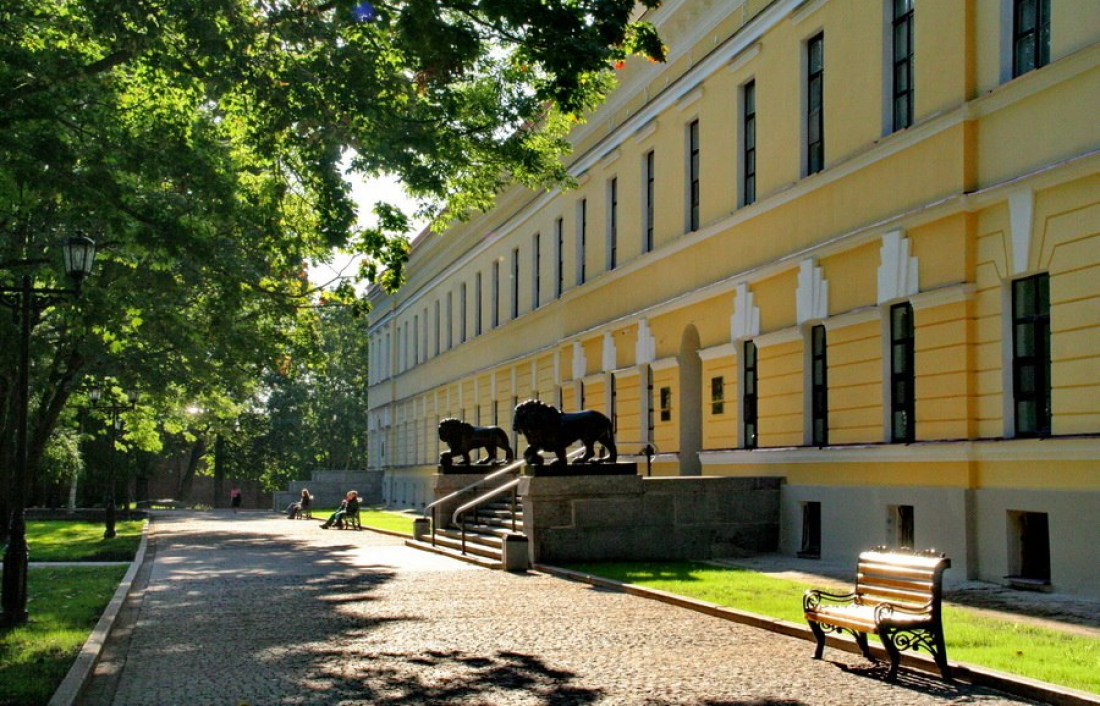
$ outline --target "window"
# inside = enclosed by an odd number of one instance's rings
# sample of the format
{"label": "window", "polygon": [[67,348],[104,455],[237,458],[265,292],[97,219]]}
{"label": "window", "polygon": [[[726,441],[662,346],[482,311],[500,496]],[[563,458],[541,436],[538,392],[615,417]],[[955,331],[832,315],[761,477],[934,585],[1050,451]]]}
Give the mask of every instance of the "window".
{"label": "window", "polygon": [[806,109],[806,175],[814,174],[821,171],[824,165],[823,98],[824,38],[823,34],[818,34],[807,43],[807,86]]}
{"label": "window", "polygon": [[826,345],[826,328],[822,325],[817,325],[811,328],[811,378],[810,382],[811,398],[811,444],[820,447],[828,444],[828,399]]}
{"label": "window", "polygon": [[491,327],[494,328],[498,327],[500,322],[499,300],[500,292],[500,264],[499,260],[494,260],[492,267],[491,298],[490,306],[491,322]]}
{"label": "window", "polygon": [[459,317],[459,342],[464,343],[467,339],[467,286],[464,281],[460,286]]}
{"label": "window", "polygon": [[821,554],[821,502],[802,502],[802,533],[800,549],[796,555],[801,558],[819,559]]}
{"label": "window", "polygon": [[693,120],[688,127],[688,216],[687,231],[697,231],[700,223],[699,207],[700,203],[700,154],[699,131],[699,120]]}
{"label": "window", "polygon": [[447,292],[446,301],[446,315],[447,319],[446,330],[446,346],[449,351],[453,346],[454,341],[453,334],[454,329],[453,318],[453,296],[452,292]]}
{"label": "window", "polygon": [[914,429],[915,413],[914,389],[915,385],[914,362],[914,323],[912,306],[907,303],[894,305],[890,310],[891,364],[891,441],[895,443],[911,443],[915,438]]}
{"label": "window", "polygon": [[1012,321],[1013,355],[1012,362],[1015,435],[1021,437],[1045,437],[1051,434],[1052,419],[1050,367],[1051,369],[1049,275],[1041,274],[1012,282]]}
{"label": "window", "polygon": [[646,440],[651,442],[654,438],[654,432],[655,424],[654,420],[653,389],[653,385],[652,372],[649,365],[643,366],[643,372],[645,376],[645,382],[646,396],[645,400]]}
{"label": "window", "polygon": [[672,392],[670,387],[662,387],[660,390],[660,403],[659,407],[660,411],[660,421],[670,421],[672,412]]}
{"label": "window", "polygon": [[419,364],[420,360],[420,342],[421,338],[420,333],[420,316],[415,314],[413,318],[412,341],[412,357],[410,367]]}
{"label": "window", "polygon": [[520,262],[519,247],[513,248],[511,259],[511,271],[510,310],[511,319],[517,318],[519,314],[519,293],[520,287],[519,283],[520,275]]}
{"label": "window", "polygon": [[541,283],[541,233],[535,233],[532,240],[532,299],[531,306],[532,310],[538,309],[540,304],[541,292],[540,293]]}
{"label": "window", "polygon": [[724,413],[724,378],[721,376],[711,377],[711,413],[714,415],[719,415]]}
{"label": "window", "polygon": [[559,217],[555,222],[555,298],[559,298],[563,295],[564,275],[564,233],[563,218]]}
{"label": "window", "polygon": [[642,253],[652,252],[654,245],[654,220],[655,178],[655,152],[651,150],[644,156],[644,208]]}
{"label": "window", "polygon": [[441,305],[438,299],[434,301],[433,321],[434,325],[433,336],[434,341],[433,350],[433,355],[438,355],[441,351]]}
{"label": "window", "polygon": [[750,205],[756,201],[756,134],[755,81],[750,81],[743,86],[742,93],[742,121],[743,127],[742,150],[742,205]]}
{"label": "window", "polygon": [[744,379],[743,406],[743,416],[744,448],[751,449],[756,448],[758,443],[757,412],[758,393],[757,388],[758,375],[757,364],[757,350],[754,342],[746,341],[743,346]]}
{"label": "window", "polygon": [[478,272],[475,276],[475,335],[481,335],[483,332],[483,284],[482,273]]}
{"label": "window", "polygon": [[1051,7],[1050,0],[1013,0],[1013,78],[1050,63],[1050,47]]}
{"label": "window", "polygon": [[617,187],[617,178],[613,178],[608,181],[607,248],[607,269],[611,270],[615,269],[617,262],[617,212],[618,208]]}
{"label": "window", "polygon": [[585,284],[586,279],[586,249],[587,227],[587,199],[581,199],[577,205],[577,268],[576,281],[577,285]]}
{"label": "window", "polygon": [[893,54],[892,60],[893,72],[893,130],[900,130],[911,126],[913,121],[913,0],[892,0],[893,8],[892,36]]}

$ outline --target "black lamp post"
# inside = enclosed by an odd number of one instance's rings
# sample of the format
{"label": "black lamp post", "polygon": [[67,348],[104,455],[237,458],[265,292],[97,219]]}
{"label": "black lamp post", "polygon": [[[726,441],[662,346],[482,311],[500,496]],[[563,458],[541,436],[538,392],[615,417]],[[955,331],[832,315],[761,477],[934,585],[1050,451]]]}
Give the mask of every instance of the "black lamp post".
{"label": "black lamp post", "polygon": [[33,287],[31,275],[23,275],[20,288],[0,287],[0,303],[17,313],[21,330],[16,393],[15,417],[16,421],[15,460],[8,544],[4,554],[3,578],[0,596],[0,626],[12,626],[26,622],[28,554],[24,510],[31,473],[28,467],[28,442],[30,337],[35,315],[61,300],[62,295],[79,296],[82,280],[90,274],[95,255],[95,242],[88,237],[81,235],[70,238],[63,246],[65,271],[74,283],[73,289]]}
{"label": "black lamp post", "polygon": [[139,396],[136,391],[131,390],[126,393],[128,404],[118,404],[100,405],[99,403],[102,398],[102,391],[96,387],[89,392],[89,397],[94,407],[110,414],[111,424],[111,439],[112,454],[106,499],[104,539],[116,537],[116,505],[115,501],[116,469],[117,464],[114,455],[114,447],[117,433],[121,426],[120,412],[132,409],[136,406]]}

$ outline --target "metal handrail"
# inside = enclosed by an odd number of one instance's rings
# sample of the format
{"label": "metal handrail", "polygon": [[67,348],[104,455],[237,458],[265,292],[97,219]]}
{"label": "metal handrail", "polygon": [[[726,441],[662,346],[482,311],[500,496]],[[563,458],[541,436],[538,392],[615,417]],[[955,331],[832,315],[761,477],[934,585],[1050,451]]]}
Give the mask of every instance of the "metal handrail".
{"label": "metal handrail", "polygon": [[515,490],[522,479],[516,478],[480,496],[456,509],[452,516],[452,523],[458,525],[460,532],[460,549],[464,556],[466,552],[466,524],[462,516],[471,509],[475,509],[475,521],[476,519],[476,509],[490,500],[506,492],[511,491],[512,499],[511,505],[512,531],[516,532],[516,494]]}
{"label": "metal handrail", "polygon": [[436,531],[438,527],[438,521],[436,515],[436,508],[440,504],[453,499],[499,477],[513,472],[525,464],[524,460],[518,459],[500,469],[489,474],[466,486],[432,502],[423,508],[422,517],[427,519],[429,511],[431,511],[431,529],[430,533],[432,546],[436,545]]}
{"label": "metal handrail", "polygon": [[[506,491],[518,486],[521,478],[516,478],[492,490],[457,508],[452,515],[452,523],[458,524],[458,519],[461,514],[480,505],[485,503]],[[513,518],[513,530],[515,530],[514,516]]]}
{"label": "metal handrail", "polygon": [[429,510],[433,510],[438,505],[452,499],[489,481],[513,471],[525,464],[524,460],[520,459],[514,461],[503,468],[484,476],[478,480],[466,486],[428,504],[424,509],[422,513],[423,518],[427,518]]}

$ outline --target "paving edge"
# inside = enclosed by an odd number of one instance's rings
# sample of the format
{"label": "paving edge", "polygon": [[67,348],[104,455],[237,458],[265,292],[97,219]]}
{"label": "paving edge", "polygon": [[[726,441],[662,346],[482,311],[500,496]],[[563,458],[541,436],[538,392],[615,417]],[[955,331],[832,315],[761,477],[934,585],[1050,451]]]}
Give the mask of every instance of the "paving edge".
{"label": "paving edge", "polygon": [[142,537],[134,559],[96,625],[87,639],[72,666],[48,703],[48,706],[72,706],[91,677],[100,658],[104,645],[129,594],[136,576],[145,560],[150,522],[147,519],[142,528]]}
{"label": "paving edge", "polygon": [[[809,627],[670,593],[550,565],[536,564],[530,568],[551,575],[658,601],[738,623],[813,642],[815,639]],[[950,662],[953,677],[974,685],[986,687],[1036,701],[1063,706],[1087,706],[1100,704],[1100,695],[1093,694],[975,665]],[[939,675],[939,670],[934,661],[921,655],[903,654],[901,665]],[[826,643],[829,647],[860,655],[855,640],[827,636]],[[871,651],[878,658],[888,660],[885,649],[871,645]]]}

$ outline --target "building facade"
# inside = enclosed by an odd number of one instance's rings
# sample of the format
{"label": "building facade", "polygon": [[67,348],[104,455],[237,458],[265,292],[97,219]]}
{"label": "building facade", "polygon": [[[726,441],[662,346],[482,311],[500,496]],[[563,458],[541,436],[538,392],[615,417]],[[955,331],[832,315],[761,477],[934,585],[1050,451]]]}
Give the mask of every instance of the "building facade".
{"label": "building facade", "polygon": [[428,501],[439,448],[435,427],[444,416],[510,428],[515,403],[535,396],[567,410],[595,408],[614,418],[621,453],[638,455],[647,443],[657,450],[647,474],[784,477],[780,547],[787,554],[845,562],[876,543],[938,548],[953,557],[952,580],[972,578],[1100,596],[1097,518],[1100,514],[1100,95],[1100,3],[1084,0],[671,0],[650,15],[670,49],[667,64],[628,61],[610,100],[574,131],[569,168],[577,188],[536,193],[515,187],[502,193],[495,208],[440,235],[422,234],[413,244],[407,283],[395,296],[372,291],[369,431],[371,467],[384,470],[387,503],[418,508]]}

